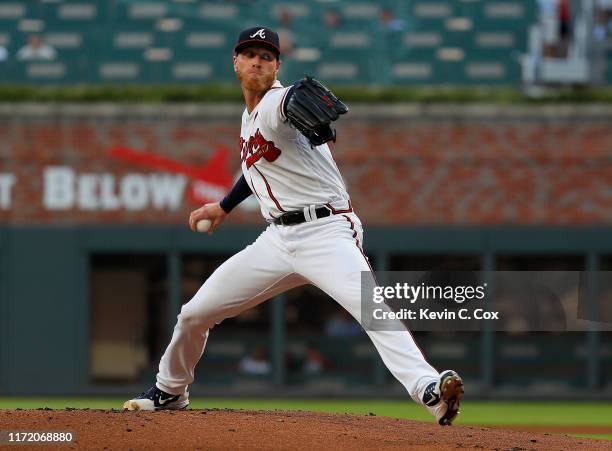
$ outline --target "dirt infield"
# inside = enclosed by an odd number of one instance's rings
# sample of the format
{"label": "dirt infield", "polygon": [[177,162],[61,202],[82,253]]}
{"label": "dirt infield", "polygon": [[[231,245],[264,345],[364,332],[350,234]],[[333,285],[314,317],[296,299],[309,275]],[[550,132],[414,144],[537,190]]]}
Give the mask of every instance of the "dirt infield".
{"label": "dirt infield", "polygon": [[[455,426],[443,428],[435,424],[383,417],[316,413],[297,411],[250,411],[222,409],[151,412],[131,412],[119,410],[68,409],[64,410],[39,409],[35,410],[0,410],[0,431],[46,431],[71,431],[75,437],[75,442],[61,446],[53,444],[54,449],[136,450],[153,449],[275,449],[295,450],[330,449],[338,450],[371,449],[407,449],[434,450],[468,448],[491,450],[561,450],[610,449],[610,442],[570,437],[566,435],[468,426]],[[48,447],[41,444],[30,446],[20,444],[13,446],[0,445],[1,449],[39,449]]]}

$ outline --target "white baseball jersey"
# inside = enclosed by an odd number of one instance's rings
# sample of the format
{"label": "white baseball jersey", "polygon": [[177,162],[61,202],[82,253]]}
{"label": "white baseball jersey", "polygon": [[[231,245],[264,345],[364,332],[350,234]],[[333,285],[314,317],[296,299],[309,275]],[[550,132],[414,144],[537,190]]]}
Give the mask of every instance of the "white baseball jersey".
{"label": "white baseball jersey", "polygon": [[246,180],[259,202],[263,216],[267,219],[273,219],[287,212],[299,210],[312,205],[320,206],[328,203],[339,208],[347,208],[349,197],[343,180],[327,144],[312,148],[307,139],[288,122],[282,111],[282,104],[288,90],[277,80],[250,114],[245,108],[242,117],[240,144],[241,150],[242,170]]}

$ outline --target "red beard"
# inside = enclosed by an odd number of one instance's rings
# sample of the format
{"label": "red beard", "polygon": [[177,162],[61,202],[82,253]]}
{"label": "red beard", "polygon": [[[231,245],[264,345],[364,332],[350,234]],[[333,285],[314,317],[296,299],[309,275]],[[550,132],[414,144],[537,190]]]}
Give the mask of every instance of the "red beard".
{"label": "red beard", "polygon": [[253,91],[265,91],[269,89],[275,81],[276,77],[275,73],[259,73],[255,74],[251,73],[243,73],[239,71],[237,73],[237,77],[241,84],[243,88]]}

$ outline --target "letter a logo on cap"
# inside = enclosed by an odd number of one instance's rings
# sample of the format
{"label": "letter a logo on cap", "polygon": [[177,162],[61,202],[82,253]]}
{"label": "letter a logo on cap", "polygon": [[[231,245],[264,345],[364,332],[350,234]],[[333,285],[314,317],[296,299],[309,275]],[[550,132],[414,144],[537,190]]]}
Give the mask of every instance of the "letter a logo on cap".
{"label": "letter a logo on cap", "polygon": [[265,39],[265,29],[263,28],[261,29],[260,29],[256,32],[254,34],[250,35],[250,38],[254,38],[254,37],[258,36],[263,39]]}

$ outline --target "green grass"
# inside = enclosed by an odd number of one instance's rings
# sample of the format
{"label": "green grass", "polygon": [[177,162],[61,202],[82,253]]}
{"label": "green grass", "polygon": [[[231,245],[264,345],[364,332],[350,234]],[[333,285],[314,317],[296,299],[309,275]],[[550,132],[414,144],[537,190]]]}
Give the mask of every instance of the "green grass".
{"label": "green grass", "polygon": [[[462,404],[462,413],[457,423],[467,425],[506,426],[518,425],[541,426],[608,426],[612,428],[612,408],[609,403],[577,402],[487,402],[467,401]],[[191,400],[191,407],[195,409],[208,408],[228,408],[256,410],[301,410],[340,413],[367,414],[371,412],[377,415],[426,421],[432,420],[425,410],[411,401],[374,400],[273,399],[254,399],[196,398]],[[59,409],[67,407],[105,409],[122,408],[123,398],[50,398],[0,398],[0,409],[22,408],[26,409],[46,407]]]}

